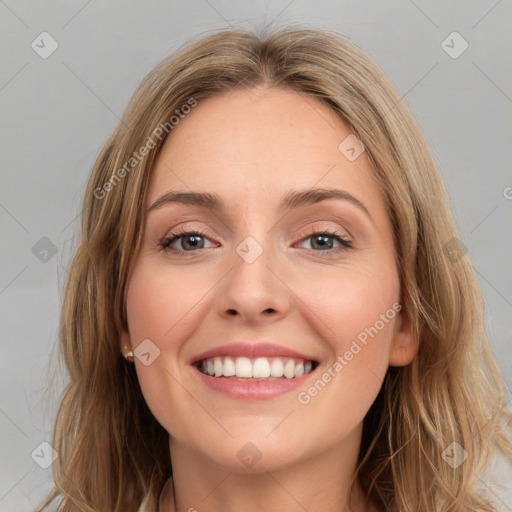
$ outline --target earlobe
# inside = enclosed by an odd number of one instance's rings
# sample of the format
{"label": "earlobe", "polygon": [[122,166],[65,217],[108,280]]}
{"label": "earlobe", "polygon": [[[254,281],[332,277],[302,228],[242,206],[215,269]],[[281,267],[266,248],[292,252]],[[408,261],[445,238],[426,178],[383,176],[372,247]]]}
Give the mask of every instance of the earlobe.
{"label": "earlobe", "polygon": [[120,351],[124,358],[129,362],[134,362],[134,354],[132,349],[129,335],[127,331],[123,329],[121,332],[120,341]]}
{"label": "earlobe", "polygon": [[119,347],[120,351],[124,354],[129,351],[132,350],[130,338],[129,334],[124,328],[121,332],[120,339],[120,343]]}
{"label": "earlobe", "polygon": [[390,349],[389,358],[389,366],[394,366],[398,367],[408,365],[414,358],[418,351],[419,346],[418,341],[413,332],[412,325],[408,314],[404,311],[402,311],[397,320],[397,324],[395,328],[395,332]]}
{"label": "earlobe", "polygon": [[399,367],[408,365],[414,358],[417,352],[414,344],[400,345],[394,342],[391,348],[389,360],[389,366]]}

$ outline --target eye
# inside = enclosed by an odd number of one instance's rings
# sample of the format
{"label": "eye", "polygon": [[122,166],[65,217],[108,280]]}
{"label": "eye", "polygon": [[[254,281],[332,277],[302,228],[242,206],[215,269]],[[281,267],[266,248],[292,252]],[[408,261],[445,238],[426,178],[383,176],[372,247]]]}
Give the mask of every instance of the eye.
{"label": "eye", "polygon": [[[161,240],[158,245],[163,251],[173,253],[179,255],[188,256],[201,249],[205,249],[205,240],[209,241],[208,234],[199,230],[187,230],[183,229],[176,232],[172,232]],[[352,248],[352,242],[342,233],[334,229],[328,228],[322,230],[316,229],[312,229],[301,235],[302,244],[311,239],[310,248],[305,248],[315,252],[324,252],[330,255]],[[178,242],[181,248],[172,246]],[[335,243],[340,244],[334,248]],[[213,247],[217,246],[213,243]]]}
{"label": "eye", "polygon": [[[343,251],[352,248],[352,242],[342,233],[334,229],[330,229],[316,230],[311,230],[302,235],[303,239],[302,243],[311,240],[310,244],[311,248],[309,249],[315,252],[330,252],[328,253]],[[338,242],[338,247],[334,247],[334,242]]]}
{"label": "eye", "polygon": [[[175,233],[171,231],[170,236],[166,236],[160,241],[159,246],[162,250],[179,254],[187,255],[191,252],[197,252],[193,249],[204,249],[204,239],[208,240],[207,235],[199,230],[191,231],[179,230]],[[175,242],[182,239],[180,244],[182,248],[172,247]]]}

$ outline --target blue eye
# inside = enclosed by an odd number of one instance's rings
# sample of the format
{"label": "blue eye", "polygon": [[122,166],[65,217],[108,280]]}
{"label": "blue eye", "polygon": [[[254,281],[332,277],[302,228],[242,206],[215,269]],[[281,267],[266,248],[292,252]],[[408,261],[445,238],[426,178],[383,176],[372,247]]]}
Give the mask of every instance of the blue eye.
{"label": "blue eye", "polygon": [[[206,234],[196,231],[182,231],[177,233],[171,233],[172,237],[166,237],[160,242],[159,246],[165,251],[180,253],[185,253],[194,252],[196,251],[183,250],[188,248],[197,249],[204,249],[204,242],[200,239],[206,239]],[[181,245],[183,249],[171,248],[172,244],[178,240],[182,238]]]}
{"label": "blue eye", "polygon": [[[180,231],[176,233],[171,232],[171,236],[163,238],[159,243],[161,250],[179,255],[187,256],[201,249],[206,249],[204,240],[209,240],[206,233],[195,231]],[[311,251],[316,252],[335,253],[352,248],[352,242],[346,238],[343,234],[337,231],[327,231],[315,231],[309,232],[305,235],[303,234],[301,239],[303,244],[306,240],[311,239]],[[181,249],[173,246],[181,238]],[[340,244],[338,247],[333,247],[335,240]]]}
{"label": "blue eye", "polygon": [[[352,247],[352,243],[339,233],[335,232],[334,233],[328,232],[315,232],[307,236],[303,241],[311,239],[311,245],[314,250],[315,247],[322,251],[334,251],[348,249]],[[334,241],[339,242],[340,246],[336,248],[333,248]]]}

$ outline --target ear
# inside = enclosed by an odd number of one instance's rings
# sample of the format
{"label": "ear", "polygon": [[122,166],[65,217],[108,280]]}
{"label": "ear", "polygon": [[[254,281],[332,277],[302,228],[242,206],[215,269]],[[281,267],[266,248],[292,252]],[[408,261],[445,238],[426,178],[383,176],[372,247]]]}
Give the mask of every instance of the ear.
{"label": "ear", "polygon": [[121,331],[120,340],[120,344],[119,348],[122,353],[124,354],[129,351],[132,350],[131,342],[129,333],[124,329]]}
{"label": "ear", "polygon": [[413,360],[418,351],[419,345],[418,341],[412,330],[412,325],[409,314],[403,310],[399,312],[399,313],[395,323],[395,331],[391,346],[390,345],[389,362],[389,366],[399,367],[401,366],[405,366]]}

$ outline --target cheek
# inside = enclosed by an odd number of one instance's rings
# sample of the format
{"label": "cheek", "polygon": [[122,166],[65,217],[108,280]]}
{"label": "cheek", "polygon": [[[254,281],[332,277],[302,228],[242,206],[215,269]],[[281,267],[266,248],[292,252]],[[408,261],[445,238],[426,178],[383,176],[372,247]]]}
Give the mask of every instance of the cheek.
{"label": "cheek", "polygon": [[323,366],[322,381],[310,393],[306,390],[304,402],[320,393],[325,396],[319,402],[337,404],[336,409],[341,414],[345,411],[355,411],[360,408],[363,415],[371,404],[379,390],[389,364],[389,352],[393,338],[395,322],[401,308],[398,302],[400,292],[398,274],[388,268],[376,266],[372,272],[359,272],[353,269],[345,269],[322,280],[316,280],[316,293],[309,293],[308,309],[315,312],[309,316],[309,322],[315,324],[318,332],[329,344],[329,358]]}
{"label": "cheek", "polygon": [[346,354],[347,360],[351,361],[356,359],[365,361],[369,363],[376,358],[387,356],[392,338],[394,321],[397,313],[392,304],[397,304],[398,294],[373,289],[374,293],[369,295],[365,290],[352,288],[339,299],[337,313],[332,313],[328,320],[334,327],[336,333],[335,350],[338,355]]}
{"label": "cheek", "polygon": [[[379,353],[388,348],[391,338],[393,323],[396,316],[400,291],[398,275],[394,266],[376,265],[370,269],[360,268],[342,268],[325,276],[317,275],[314,280],[314,288],[309,284],[312,280],[306,280],[298,287],[300,296],[306,298],[309,309],[316,314],[319,327],[323,324],[322,332],[333,350],[339,355],[350,349],[352,340],[359,340],[361,346],[367,346],[365,351]],[[370,344],[370,339],[377,342]],[[314,318],[311,314],[310,321]]]}
{"label": "cheek", "polygon": [[197,283],[192,275],[185,279],[182,272],[178,269],[172,272],[161,267],[156,268],[148,263],[141,262],[133,274],[127,296],[127,310],[132,344],[134,347],[144,339],[149,338],[162,348],[172,350],[178,347],[174,344],[168,344],[173,340],[179,340],[185,328],[194,318],[207,286],[204,273],[197,273]]}
{"label": "cheek", "polygon": [[[389,365],[389,351],[392,340],[397,314],[397,304],[398,293],[390,283],[384,290],[359,286],[354,281],[353,286],[330,297],[330,306],[322,320],[336,333],[329,336],[330,357],[319,369],[317,377],[307,388],[299,390],[296,401],[303,406],[303,421],[317,424],[315,418],[324,418],[321,426],[325,440],[340,439],[345,436],[362,421],[377,396]],[[368,289],[373,289],[374,293],[368,295]],[[327,302],[329,297],[324,296],[323,300]]]}
{"label": "cheek", "polygon": [[173,410],[179,405],[176,401],[173,384],[179,370],[176,360],[176,356],[179,350],[179,346],[163,340],[179,339],[173,335],[173,330],[177,330],[180,325],[177,320],[184,315],[184,305],[167,281],[165,284],[157,272],[153,274],[142,261],[135,269],[130,281],[127,297],[127,313],[131,345],[135,351],[139,345],[149,339],[157,348],[155,353],[159,355],[147,365],[143,364],[143,359],[135,358],[135,367],[140,387],[147,405],[159,423],[167,429],[172,428],[172,424],[165,409]]}
{"label": "cheek", "polygon": [[178,435],[183,434],[182,423],[176,415],[171,415],[169,411],[181,411],[190,400],[190,396],[178,383],[183,381],[183,359],[181,351],[186,342],[193,334],[205,314],[201,305],[206,299],[204,291],[214,285],[208,283],[204,272],[197,272],[191,275],[177,269],[158,267],[148,261],[139,261],[131,277],[127,297],[127,312],[131,344],[134,350],[145,340],[149,339],[158,348],[159,356],[147,366],[136,357],[135,365],[140,386],[147,404],[158,421],[168,430]]}

